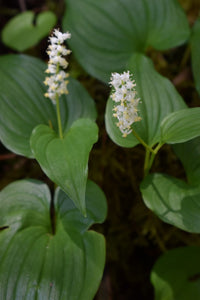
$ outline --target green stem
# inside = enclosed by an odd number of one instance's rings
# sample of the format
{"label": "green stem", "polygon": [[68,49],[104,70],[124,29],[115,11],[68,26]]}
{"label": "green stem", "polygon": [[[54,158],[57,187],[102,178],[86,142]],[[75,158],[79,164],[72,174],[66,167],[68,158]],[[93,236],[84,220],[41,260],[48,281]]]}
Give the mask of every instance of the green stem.
{"label": "green stem", "polygon": [[55,235],[56,231],[56,216],[55,209],[54,200],[52,196],[50,206],[50,218],[51,224],[52,234]]}
{"label": "green stem", "polygon": [[154,150],[155,156],[157,154],[160,149],[163,145],[165,143],[161,143],[161,141],[156,147]]}
{"label": "green stem", "polygon": [[163,145],[164,144],[160,142],[156,147],[157,148],[153,149],[145,143],[141,137],[132,129],[133,134],[144,147],[146,148],[146,152],[144,166],[144,176],[147,176],[151,168],[154,161],[156,155],[159,150]]}
{"label": "green stem", "polygon": [[148,167],[148,173],[151,168],[153,164],[156,154],[153,153],[151,156]]}
{"label": "green stem", "polygon": [[154,150],[146,144],[138,134],[132,129],[132,132],[133,134],[143,146],[151,152],[154,153]]}
{"label": "green stem", "polygon": [[159,150],[163,145],[162,143],[159,143],[154,150],[154,151],[151,155],[149,162],[148,160],[148,165],[146,169],[145,170],[145,176],[147,176],[149,172],[149,171],[151,168],[153,164],[155,157]]}
{"label": "green stem", "polygon": [[150,154],[150,152],[147,148],[146,150],[145,156],[144,169],[144,176],[145,178],[148,174],[148,169]]}
{"label": "green stem", "polygon": [[182,68],[186,66],[188,59],[189,61],[191,51],[191,47],[188,45],[184,53],[183,58],[180,65],[180,68]]}
{"label": "green stem", "polygon": [[61,139],[63,139],[63,134],[62,130],[61,117],[60,110],[59,101],[59,97],[57,93],[56,96],[56,102],[57,118],[59,133],[60,140]]}

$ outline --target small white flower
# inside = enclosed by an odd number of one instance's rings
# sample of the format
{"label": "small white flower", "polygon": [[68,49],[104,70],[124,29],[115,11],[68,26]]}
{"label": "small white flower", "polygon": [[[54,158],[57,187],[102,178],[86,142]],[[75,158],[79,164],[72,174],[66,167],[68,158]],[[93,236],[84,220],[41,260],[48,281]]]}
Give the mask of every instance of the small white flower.
{"label": "small white flower", "polygon": [[52,103],[56,103],[56,97],[58,97],[62,95],[63,94],[67,94],[68,92],[67,88],[68,80],[65,79],[70,75],[67,73],[65,73],[64,69],[66,69],[68,65],[68,63],[64,57],[72,52],[68,49],[63,44],[65,40],[70,38],[71,36],[70,32],[62,33],[57,29],[54,29],[53,34],[54,36],[49,37],[50,44],[47,50],[47,55],[48,53],[49,57],[48,67],[45,72],[49,74],[50,74],[50,76],[45,78],[44,84],[48,86],[47,94],[46,92],[44,96],[49,98],[54,102]]}
{"label": "small white flower", "polygon": [[111,96],[112,100],[118,104],[113,108],[114,113],[112,115],[118,119],[118,121],[116,124],[119,128],[123,135],[121,136],[125,137],[132,132],[131,126],[133,123],[141,120],[141,117],[138,116],[138,111],[137,107],[140,100],[140,99],[136,97],[137,92],[136,94],[135,85],[136,87],[135,81],[131,79],[130,73],[129,71],[121,74],[117,73],[112,73],[110,84],[112,87],[113,85],[114,90]]}

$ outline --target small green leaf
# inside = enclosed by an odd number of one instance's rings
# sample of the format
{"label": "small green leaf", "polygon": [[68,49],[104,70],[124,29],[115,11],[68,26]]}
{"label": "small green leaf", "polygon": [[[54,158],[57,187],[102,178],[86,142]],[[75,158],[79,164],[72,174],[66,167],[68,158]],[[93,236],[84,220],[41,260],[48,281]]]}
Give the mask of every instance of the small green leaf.
{"label": "small green leaf", "polygon": [[187,175],[187,177],[189,184],[194,185],[200,185],[200,137],[198,137],[194,139],[187,142],[173,145],[173,148],[176,154],[181,161],[183,165]]}
{"label": "small green leaf", "polygon": [[160,174],[151,174],[146,177],[143,181],[140,187],[142,195],[144,202],[148,208],[152,210],[159,218],[165,222],[173,225],[179,228],[189,232],[200,233],[200,186],[190,186],[186,183],[180,180],[166,175]]}
{"label": "small green leaf", "polygon": [[182,247],[175,249],[171,250],[162,255],[157,261],[154,266],[151,273],[151,281],[154,287],[155,293],[155,300],[185,300],[200,299],[200,291],[199,287],[200,281],[200,247]]}
{"label": "small green leaf", "polygon": [[168,115],[163,121],[161,125],[161,141],[164,143],[174,144],[175,143],[180,143],[185,142],[199,136],[200,134],[200,108],[191,108],[189,109],[185,109],[174,112]]}
{"label": "small green leaf", "polygon": [[199,54],[200,44],[200,18],[198,18],[192,30],[191,41],[191,50],[192,64],[192,68],[194,76],[196,88],[199,94],[200,94],[200,58]]}
{"label": "small green leaf", "polygon": [[[46,65],[38,59],[23,55],[5,55],[0,58],[0,140],[7,148],[16,153],[29,157],[33,157],[30,147],[29,141],[32,130],[39,124],[52,124],[54,130],[57,131],[57,121],[55,105],[48,99],[44,97],[45,89],[43,82],[45,78],[45,72]],[[60,101],[63,130],[65,133],[69,129],[74,121],[80,118],[91,118],[93,121],[96,117],[96,111],[94,102],[85,89],[81,86],[79,82],[70,77],[68,86],[69,94],[62,97]]]}
{"label": "small green leaf", "polygon": [[[12,18],[5,26],[2,31],[2,41],[8,46],[18,51],[23,51],[35,45],[43,38],[48,35],[51,30],[55,25],[57,20],[56,19],[56,15],[50,11],[42,12],[38,15],[36,17],[32,11],[27,11],[22,13]],[[35,18],[35,25],[34,22],[34,17]]]}
{"label": "small green leaf", "polygon": [[[184,109],[186,106],[183,100],[169,80],[157,73],[150,59],[141,54],[134,54],[132,57],[127,68],[132,73],[136,83],[136,89],[141,100],[138,107],[140,115],[142,119],[140,122],[136,122],[133,127],[140,136],[148,145],[152,146],[160,141],[160,125],[162,121],[167,115],[176,110]],[[107,131],[111,139],[117,144],[124,147],[133,147],[139,143],[132,134],[123,139],[122,134],[116,125],[117,119],[112,116],[113,112],[114,102],[110,97],[107,104],[105,118]]]}
{"label": "small green leaf", "polygon": [[66,11],[63,20],[63,28],[72,32],[72,37],[69,42],[70,47],[79,62],[88,73],[103,81],[108,82],[111,72],[122,72],[126,67],[127,63],[134,52],[144,52],[149,45],[160,50],[168,49],[179,45],[185,42],[189,36],[189,28],[187,18],[177,0],[156,0],[152,1],[146,0],[103,0],[99,1],[93,0],[65,0],[66,4]]}
{"label": "small green leaf", "polygon": [[81,227],[77,222],[78,215],[80,214],[76,208],[71,206],[71,200],[63,195],[65,194],[58,189],[56,193],[55,206],[56,217],[55,228],[55,234],[52,234],[50,215],[50,191],[46,185],[38,181],[34,181],[22,180],[11,184],[4,189],[0,194],[0,226],[7,228],[0,231],[0,299],[15,300],[19,299],[30,300],[42,300],[46,299],[63,300],[92,300],[96,292],[102,276],[105,260],[105,242],[103,236],[93,231],[86,231],[90,224],[94,222],[100,222],[104,220],[106,211],[105,206],[105,198],[100,189],[94,184],[90,182],[86,190],[86,204],[89,211],[94,211],[91,206],[92,202],[91,197],[95,196],[95,201],[99,201],[98,205],[100,212],[93,213],[93,222],[89,217]]}
{"label": "small green leaf", "polygon": [[98,127],[94,122],[88,119],[80,119],[75,121],[69,131],[65,134],[63,139],[60,139],[52,129],[45,125],[38,125],[33,131],[30,141],[32,151],[34,156],[47,176],[64,190],[84,215],[86,214],[85,203],[85,192],[87,179],[89,154],[93,145],[98,140]]}

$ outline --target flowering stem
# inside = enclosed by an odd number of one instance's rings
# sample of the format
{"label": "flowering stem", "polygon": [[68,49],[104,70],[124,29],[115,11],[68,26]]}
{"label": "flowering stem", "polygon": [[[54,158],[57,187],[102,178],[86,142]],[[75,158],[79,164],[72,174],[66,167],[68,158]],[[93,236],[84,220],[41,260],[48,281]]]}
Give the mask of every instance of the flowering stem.
{"label": "flowering stem", "polygon": [[59,97],[57,93],[56,95],[56,104],[57,118],[59,133],[60,140],[61,139],[63,139],[63,134],[62,130],[61,117],[60,110],[59,101]]}
{"label": "flowering stem", "polygon": [[147,176],[149,168],[148,166],[149,166],[150,152],[147,148],[146,150],[145,158],[144,167],[144,177]]}
{"label": "flowering stem", "polygon": [[154,161],[156,155],[159,150],[162,146],[164,144],[159,143],[155,149],[154,148],[154,153],[152,153],[151,158],[149,162],[149,170],[151,168]]}
{"label": "flowering stem", "polygon": [[146,144],[140,136],[132,129],[132,132],[133,134],[143,146],[151,152],[154,153],[154,150]]}
{"label": "flowering stem", "polygon": [[150,153],[147,152],[149,151],[147,148],[146,153],[145,159],[144,172],[144,176],[147,176],[149,172],[149,171],[151,168],[154,161],[155,157],[159,150],[162,146],[164,144],[160,143],[159,143],[153,151],[153,153],[151,153],[151,156],[149,155]]}

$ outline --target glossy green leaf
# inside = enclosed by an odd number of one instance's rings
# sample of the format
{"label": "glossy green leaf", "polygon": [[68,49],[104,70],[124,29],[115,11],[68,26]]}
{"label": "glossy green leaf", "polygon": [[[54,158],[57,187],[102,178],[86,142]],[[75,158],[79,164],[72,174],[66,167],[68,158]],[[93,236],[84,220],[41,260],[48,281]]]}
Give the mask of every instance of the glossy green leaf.
{"label": "glossy green leaf", "polygon": [[87,217],[84,217],[76,207],[69,197],[59,188],[56,190],[55,197],[55,201],[57,209],[57,212],[63,220],[63,224],[64,228],[73,227],[82,232],[86,231],[92,224],[97,223],[101,223],[104,221],[107,211],[107,207],[104,193],[101,190],[94,182],[88,180],[86,188],[86,197]]}
{"label": "glossy green leaf", "polygon": [[166,175],[160,174],[151,174],[146,177],[141,184],[140,188],[144,202],[148,208],[152,210],[160,219],[179,228],[189,232],[200,233],[200,186],[191,186],[184,182],[180,180]]}
{"label": "glossy green leaf", "polygon": [[173,145],[173,148],[177,156],[178,156],[182,163],[186,172],[189,184],[194,185],[199,185],[200,183],[200,137],[198,137],[194,139],[187,142]]}
{"label": "glossy green leaf", "polygon": [[57,20],[56,21],[56,16],[53,12],[49,11],[42,12],[36,16],[34,14],[32,11],[27,11],[22,13],[21,13],[11,19],[5,26],[2,31],[2,41],[8,46],[18,51],[23,51],[37,44],[41,39],[49,34],[51,30],[55,25]]}
{"label": "glossy green leaf", "polygon": [[[11,184],[4,189],[0,194],[0,226],[5,228],[0,233],[0,299],[13,300],[36,300],[52,299],[55,300],[92,300],[100,282],[103,271],[105,260],[105,244],[103,236],[93,231],[86,231],[89,226],[94,222],[100,222],[104,220],[106,211],[105,207],[105,198],[100,189],[90,181],[86,191],[86,200],[88,211],[93,211],[92,218],[86,220],[82,227],[76,222],[79,214],[78,210],[71,206],[71,200],[65,196],[58,188],[55,198],[55,234],[52,233],[52,229],[50,217],[50,192],[47,186],[41,182],[35,181],[23,180]],[[94,195],[100,211],[98,212],[93,208],[91,199]]]}
{"label": "glossy green leaf", "polygon": [[88,171],[88,164],[89,154],[93,145],[98,140],[98,128],[95,122],[88,119],[79,119],[73,123],[69,131],[65,134],[63,139],[60,139],[56,133],[52,129],[45,125],[40,125],[35,128],[31,136],[30,142],[34,157],[37,159],[41,167],[48,177],[63,189],[73,201],[83,214],[86,215],[85,202],[85,193]]}
{"label": "glossy green leaf", "polygon": [[[131,59],[128,66],[128,70],[132,73],[136,83],[136,89],[141,100],[138,109],[142,120],[134,124],[133,127],[137,133],[141,136],[146,143],[151,146],[160,141],[160,125],[162,120],[169,114],[174,111],[182,109],[186,107],[185,103],[169,80],[157,73],[150,59],[141,54],[134,54]],[[121,133],[116,124],[117,119],[112,116],[114,103],[111,98],[108,101],[106,109],[106,129],[111,139],[117,144],[124,147],[132,147],[139,143],[138,142],[135,137],[131,134],[124,138],[123,138]]]}
{"label": "glossy green leaf", "polygon": [[66,0],[66,12],[63,19],[63,28],[72,32],[72,37],[69,42],[71,48],[78,61],[87,72],[103,81],[108,82],[111,72],[120,72],[124,70],[127,62],[134,52],[144,52],[148,45],[160,50],[167,49],[177,46],[185,42],[189,36],[189,26],[185,15],[177,0],[155,0],[151,1],[147,0],[103,0],[99,1],[93,0]]}
{"label": "glossy green leaf", "polygon": [[200,247],[182,247],[175,249],[171,250],[165,253],[158,259],[153,268],[151,274],[151,281],[154,287],[155,293],[155,300],[185,300],[200,299]]}
{"label": "glossy green leaf", "polygon": [[191,38],[191,52],[192,62],[192,66],[195,82],[196,87],[199,94],[200,94],[200,57],[199,53],[200,45],[200,18],[198,18],[193,28]]}
{"label": "glossy green leaf", "polygon": [[189,109],[185,109],[174,112],[168,115],[163,121],[161,125],[161,141],[164,143],[174,144],[175,143],[180,143],[185,142],[199,136],[200,134],[200,108],[191,108]]}
{"label": "glossy green leaf", "polygon": [[[46,65],[38,59],[23,55],[8,55],[0,57],[0,140],[7,148],[14,152],[28,157],[32,157],[29,141],[31,133],[34,127],[40,124],[47,124],[52,123],[53,128],[57,131],[57,122],[55,106],[50,100],[44,97],[46,87],[43,83],[45,76],[44,72]],[[63,96],[60,102],[61,108],[61,115],[63,128],[65,132],[69,129],[74,120],[81,118],[90,118],[94,120],[96,116],[95,104],[85,89],[73,78],[69,78],[69,83],[68,87],[69,93],[67,96]]]}

